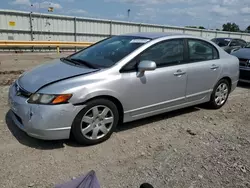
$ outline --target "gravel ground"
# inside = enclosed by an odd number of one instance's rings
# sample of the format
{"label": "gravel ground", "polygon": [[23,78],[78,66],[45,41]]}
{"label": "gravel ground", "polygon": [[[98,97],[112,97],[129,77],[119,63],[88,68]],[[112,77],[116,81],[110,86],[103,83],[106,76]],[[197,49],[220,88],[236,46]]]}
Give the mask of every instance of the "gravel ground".
{"label": "gravel ground", "polygon": [[79,146],[73,140],[57,141],[42,141],[31,138],[17,128],[9,118],[8,114],[7,97],[8,85],[23,71],[59,56],[51,54],[20,55],[0,55],[0,139],[0,180],[2,188],[33,187],[39,188],[52,187],[57,183],[62,183],[73,178],[86,173],[91,170],[95,170],[100,183],[103,188],[133,187],[138,188],[141,183],[146,182],[152,183],[157,188],[175,187],[180,188],[212,187],[217,188],[228,187],[237,188],[250,187],[250,85],[241,85],[232,93],[226,105],[221,110],[209,110],[202,107],[193,107],[164,114],[119,126],[117,130],[108,141],[95,146],[87,147]]}

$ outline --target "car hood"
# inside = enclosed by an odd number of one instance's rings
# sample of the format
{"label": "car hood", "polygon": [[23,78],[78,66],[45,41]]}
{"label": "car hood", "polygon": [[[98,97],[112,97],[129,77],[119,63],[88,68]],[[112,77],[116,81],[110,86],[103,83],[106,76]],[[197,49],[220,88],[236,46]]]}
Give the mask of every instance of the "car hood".
{"label": "car hood", "polygon": [[232,53],[231,55],[233,55],[239,58],[246,59],[250,59],[250,48],[243,48],[241,49],[240,49]]}
{"label": "car hood", "polygon": [[42,87],[49,84],[69,78],[77,76],[82,75],[96,71],[98,70],[96,69],[91,69],[85,66],[77,66],[65,63],[58,59],[59,60],[55,60],[50,63],[36,67],[30,71],[25,72],[18,80],[18,83],[21,87],[29,92],[33,93],[40,89]]}

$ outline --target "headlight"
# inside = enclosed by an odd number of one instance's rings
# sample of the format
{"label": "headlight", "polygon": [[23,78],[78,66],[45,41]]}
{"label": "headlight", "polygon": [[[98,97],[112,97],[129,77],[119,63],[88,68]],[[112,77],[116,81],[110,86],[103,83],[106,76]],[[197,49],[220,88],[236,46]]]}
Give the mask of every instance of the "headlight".
{"label": "headlight", "polygon": [[59,95],[43,94],[36,93],[31,95],[28,101],[28,103],[43,104],[58,104],[67,103],[68,101],[72,96],[72,94],[63,94]]}

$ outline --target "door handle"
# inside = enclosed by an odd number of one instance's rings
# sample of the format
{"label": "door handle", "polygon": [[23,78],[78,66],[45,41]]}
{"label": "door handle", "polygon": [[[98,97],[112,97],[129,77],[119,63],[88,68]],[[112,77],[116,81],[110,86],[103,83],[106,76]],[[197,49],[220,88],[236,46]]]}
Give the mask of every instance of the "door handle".
{"label": "door handle", "polygon": [[219,68],[220,67],[214,64],[210,67],[210,69],[215,70]]}
{"label": "door handle", "polygon": [[174,74],[176,76],[180,76],[185,74],[187,73],[181,70],[177,70]]}

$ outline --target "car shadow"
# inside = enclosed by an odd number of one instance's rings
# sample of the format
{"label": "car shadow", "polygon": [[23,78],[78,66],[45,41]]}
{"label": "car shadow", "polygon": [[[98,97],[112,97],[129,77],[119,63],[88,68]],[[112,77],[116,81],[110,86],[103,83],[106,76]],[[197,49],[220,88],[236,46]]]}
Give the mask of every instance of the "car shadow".
{"label": "car shadow", "polygon": [[[17,127],[10,117],[10,111],[6,113],[5,119],[7,126],[12,134],[17,140],[20,144],[33,148],[41,150],[50,150],[64,148],[65,146],[78,147],[92,147],[90,146],[86,146],[78,144],[71,136],[71,138],[67,140],[49,141],[41,140],[34,138],[31,137]],[[200,108],[196,107],[188,107],[190,108],[186,108],[166,113],[135,121],[130,123],[126,123],[119,126],[118,127],[116,131],[117,132],[125,131],[131,129],[155,122],[157,122],[164,119],[171,118],[184,114],[195,112],[200,110]]]}
{"label": "car shadow", "polygon": [[248,89],[250,89],[250,83],[240,82],[239,81],[237,87]]}
{"label": "car shadow", "polygon": [[160,121],[166,119],[170,119],[175,117],[178,116],[185,114],[191,113],[197,111],[204,107],[200,106],[197,106],[195,107],[190,107],[173,111],[157,115],[142,119],[127,123],[125,123],[117,128],[116,132],[126,131],[126,130],[135,128],[146,125],[152,123]]}

